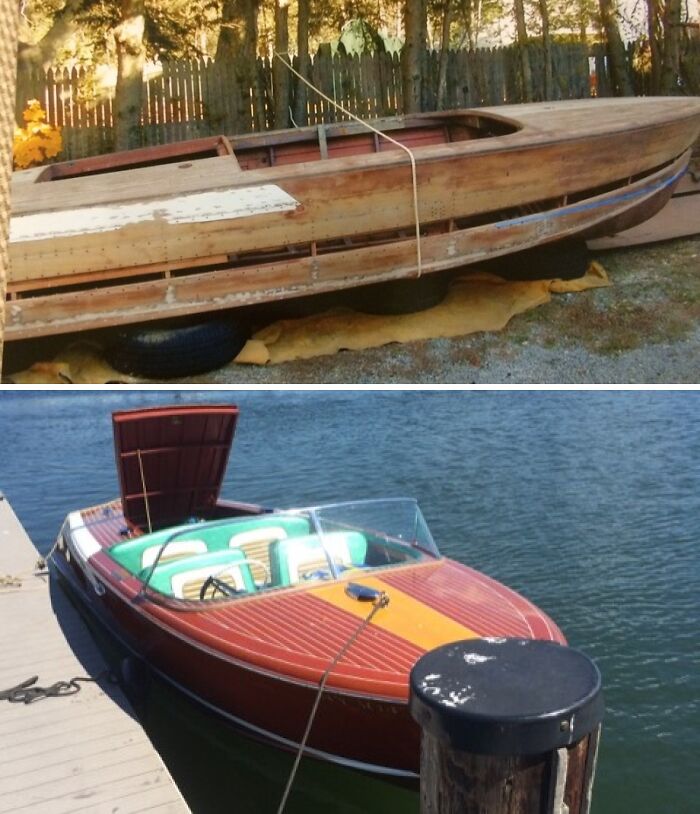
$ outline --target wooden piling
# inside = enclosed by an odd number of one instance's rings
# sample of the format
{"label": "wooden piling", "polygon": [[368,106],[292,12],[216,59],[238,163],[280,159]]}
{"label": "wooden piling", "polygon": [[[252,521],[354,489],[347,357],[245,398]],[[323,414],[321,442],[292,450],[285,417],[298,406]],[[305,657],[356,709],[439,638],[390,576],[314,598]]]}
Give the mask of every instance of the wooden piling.
{"label": "wooden piling", "polygon": [[421,751],[421,814],[579,814],[588,814],[603,707],[600,673],[591,660],[580,652],[551,642],[522,639],[476,639],[445,645],[425,655],[416,663],[410,678],[410,707],[413,716],[422,728]]}

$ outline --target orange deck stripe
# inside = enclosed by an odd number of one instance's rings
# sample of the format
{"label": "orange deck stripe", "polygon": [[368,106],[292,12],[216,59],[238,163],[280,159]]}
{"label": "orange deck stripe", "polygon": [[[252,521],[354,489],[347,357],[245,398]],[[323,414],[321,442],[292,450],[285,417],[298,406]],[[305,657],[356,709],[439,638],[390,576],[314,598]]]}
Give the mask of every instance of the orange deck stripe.
{"label": "orange deck stripe", "polygon": [[[468,638],[479,638],[478,634],[399,589],[383,582],[379,577],[365,577],[354,581],[380,591],[385,591],[389,597],[389,605],[374,616],[372,624],[406,640],[419,647],[429,650],[446,643]],[[345,594],[345,582],[320,587],[311,591],[313,595],[359,618],[366,618],[370,609],[369,603],[354,600]]]}

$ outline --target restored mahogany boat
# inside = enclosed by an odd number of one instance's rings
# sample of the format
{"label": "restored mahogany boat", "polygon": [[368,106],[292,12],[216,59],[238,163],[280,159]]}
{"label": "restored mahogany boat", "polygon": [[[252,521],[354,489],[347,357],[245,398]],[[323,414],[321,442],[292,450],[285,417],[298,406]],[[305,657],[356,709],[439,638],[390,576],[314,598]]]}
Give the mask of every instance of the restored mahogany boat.
{"label": "restored mahogany boat", "polygon": [[[95,158],[15,173],[13,182],[10,257],[5,334],[7,340],[198,313],[413,276],[419,273],[413,181],[409,154],[357,124],[343,123],[223,139],[219,138]],[[447,269],[572,236],[592,237],[621,231],[650,217],[664,205],[687,166],[690,148],[700,131],[700,98],[627,98],[567,101],[414,115],[376,122],[379,128],[410,149],[415,160],[421,274]]]}
{"label": "restored mahogany boat", "polygon": [[565,641],[556,625],[526,599],[469,567],[441,557],[415,501],[407,499],[373,500],[299,509],[274,510],[221,500],[218,496],[238,415],[235,406],[177,406],[114,413],[113,424],[122,498],[68,514],[52,556],[52,566],[85,606],[157,674],[246,732],[290,749],[298,748],[324,672],[329,671],[305,752],[340,764],[399,777],[413,777],[419,768],[419,730],[408,713],[408,678],[411,667],[423,653],[445,642],[488,636],[513,636]]}

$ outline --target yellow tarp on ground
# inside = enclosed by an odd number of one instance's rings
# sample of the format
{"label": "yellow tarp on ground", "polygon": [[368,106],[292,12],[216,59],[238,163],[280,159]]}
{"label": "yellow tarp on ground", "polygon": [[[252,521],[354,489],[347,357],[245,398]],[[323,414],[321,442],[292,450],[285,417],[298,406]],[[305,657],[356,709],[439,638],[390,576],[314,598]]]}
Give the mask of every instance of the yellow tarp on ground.
{"label": "yellow tarp on ground", "polygon": [[455,279],[443,303],[421,312],[391,316],[368,315],[345,309],[338,309],[304,318],[281,320],[257,332],[235,359],[238,364],[271,364],[332,354],[342,350],[362,350],[387,344],[464,335],[477,332],[501,330],[516,315],[550,301],[552,293],[567,293],[611,285],[606,273],[600,264],[593,262],[583,277],[571,280],[508,281],[489,273],[477,272]]}
{"label": "yellow tarp on ground", "polygon": [[102,357],[100,348],[92,344],[81,342],[68,347],[50,362],[38,362],[22,372],[9,375],[7,381],[17,384],[94,384],[117,383],[134,383],[141,380],[115,371]]}
{"label": "yellow tarp on ground", "polygon": [[[606,271],[594,261],[583,277],[568,281],[557,279],[519,282],[509,281],[488,273],[475,272],[456,279],[442,303],[422,312],[391,316],[366,315],[343,308],[304,318],[279,321],[257,332],[235,359],[237,363],[262,365],[331,354],[343,349],[360,350],[392,343],[460,336],[476,332],[500,330],[516,315],[550,301],[552,293],[576,292],[610,285]],[[51,362],[38,362],[28,369],[8,377],[11,382],[19,384],[107,383],[112,382],[133,383],[141,380],[116,372],[103,360],[97,347],[82,342],[69,347]]]}

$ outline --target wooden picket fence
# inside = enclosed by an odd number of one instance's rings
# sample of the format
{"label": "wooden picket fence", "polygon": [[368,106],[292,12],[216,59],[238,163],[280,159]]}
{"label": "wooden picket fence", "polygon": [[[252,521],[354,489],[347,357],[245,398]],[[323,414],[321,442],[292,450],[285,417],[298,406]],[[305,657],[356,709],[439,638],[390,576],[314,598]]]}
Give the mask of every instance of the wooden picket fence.
{"label": "wooden picket fence", "polygon": [[[274,126],[274,85],[270,59],[257,60],[257,87],[241,84],[231,63],[202,60],[163,62],[161,70],[145,81],[141,120],[142,146],[166,143],[209,135],[245,133]],[[90,78],[86,69],[74,68],[18,73],[17,116],[21,122],[21,112],[29,99],[39,99],[47,112],[47,121],[62,128],[64,147],[60,159],[65,160],[112,151],[112,99],[109,94],[100,98],[89,98]],[[399,56],[388,53],[332,56],[327,45],[313,57],[309,79],[326,94],[357,115],[366,118],[399,114],[404,110]],[[449,51],[444,106],[449,109],[523,102],[518,48],[514,45],[489,49]],[[610,87],[604,49],[574,42],[554,44],[552,54],[554,83],[549,99],[581,98],[595,94],[608,96]],[[306,108],[306,122],[289,119],[286,125],[329,123],[345,118],[334,107],[309,90]],[[426,53],[423,110],[436,110],[440,52]],[[543,52],[538,42],[528,46],[534,86],[533,93],[535,101],[545,99],[543,84]],[[301,83],[289,73],[290,111],[294,109],[295,97]],[[635,91],[644,94],[643,80],[635,80]],[[630,49],[629,58],[632,71],[635,53]]]}

